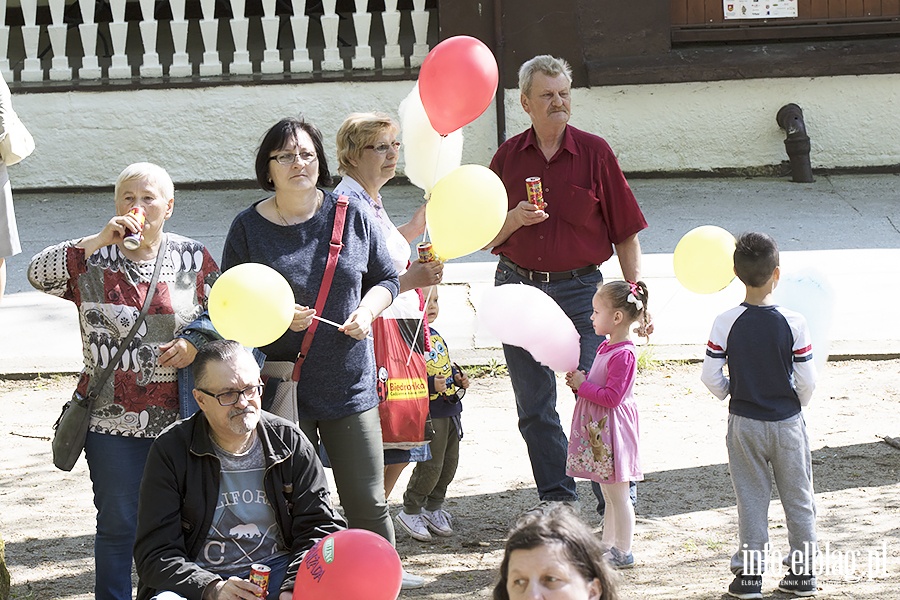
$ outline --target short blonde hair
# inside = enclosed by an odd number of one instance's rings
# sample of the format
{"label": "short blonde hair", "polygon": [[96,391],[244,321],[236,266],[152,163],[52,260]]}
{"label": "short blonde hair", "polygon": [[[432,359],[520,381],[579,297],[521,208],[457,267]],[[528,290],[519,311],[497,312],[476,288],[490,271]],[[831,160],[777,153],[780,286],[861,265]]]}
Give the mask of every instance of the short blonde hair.
{"label": "short blonde hair", "polygon": [[539,72],[549,77],[556,77],[559,75],[565,75],[570,85],[572,81],[572,71],[571,67],[567,61],[561,58],[557,58],[550,55],[539,55],[523,63],[519,70],[519,85],[520,93],[527,97],[530,95],[534,75]]}
{"label": "short blonde hair", "polygon": [[388,114],[377,112],[369,113],[352,113],[344,121],[337,132],[336,141],[338,172],[344,175],[355,168],[351,161],[360,159],[366,146],[371,145],[384,130],[389,130],[396,135],[399,134],[400,128],[398,123]]}
{"label": "short blonde hair", "polygon": [[123,183],[127,181],[138,180],[147,180],[151,185],[156,187],[162,196],[167,200],[174,198],[174,184],[171,178],[165,169],[155,164],[147,162],[142,162],[129,165],[120,173],[115,183],[114,196],[118,198],[120,188]]}

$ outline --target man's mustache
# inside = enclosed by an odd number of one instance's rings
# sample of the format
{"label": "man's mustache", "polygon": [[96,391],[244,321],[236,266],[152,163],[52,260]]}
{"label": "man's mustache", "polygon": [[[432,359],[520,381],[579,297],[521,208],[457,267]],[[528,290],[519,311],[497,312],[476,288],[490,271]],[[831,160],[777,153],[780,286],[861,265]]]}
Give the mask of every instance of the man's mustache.
{"label": "man's mustache", "polygon": [[242,410],[236,412],[234,410],[230,416],[231,418],[238,416],[245,414],[255,414],[256,410],[252,405]]}

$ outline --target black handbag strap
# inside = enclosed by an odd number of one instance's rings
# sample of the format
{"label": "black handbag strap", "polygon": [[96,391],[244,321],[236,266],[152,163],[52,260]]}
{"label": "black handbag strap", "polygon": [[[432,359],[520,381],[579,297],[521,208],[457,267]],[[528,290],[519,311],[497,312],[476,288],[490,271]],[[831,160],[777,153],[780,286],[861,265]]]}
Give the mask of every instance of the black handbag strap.
{"label": "black handbag strap", "polygon": [[167,236],[164,235],[157,255],[154,270],[142,308],[127,336],[123,339],[116,353],[107,366],[98,376],[91,378],[86,396],[87,403],[89,412],[96,396],[118,363],[137,333],[148,312],[158,284],[161,268],[167,247]]}

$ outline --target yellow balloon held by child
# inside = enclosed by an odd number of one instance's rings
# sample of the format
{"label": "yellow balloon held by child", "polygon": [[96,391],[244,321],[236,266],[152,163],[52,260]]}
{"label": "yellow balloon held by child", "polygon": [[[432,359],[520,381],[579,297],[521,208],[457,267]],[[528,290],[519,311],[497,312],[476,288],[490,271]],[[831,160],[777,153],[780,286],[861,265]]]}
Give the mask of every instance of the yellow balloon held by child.
{"label": "yellow balloon held by child", "polygon": [[259,263],[244,263],[233,267],[222,273],[211,289],[208,301],[208,311],[214,327],[226,339],[235,340],[247,347],[260,347],[274,342],[287,330],[293,319],[295,301],[293,291],[284,277],[272,268]]}
{"label": "yellow balloon held by child", "polygon": [[734,236],[726,230],[716,226],[707,225],[695,228],[684,235],[675,248],[673,259],[675,276],[686,289],[699,294],[710,294],[720,291],[729,285],[735,276],[733,258],[736,242]]}

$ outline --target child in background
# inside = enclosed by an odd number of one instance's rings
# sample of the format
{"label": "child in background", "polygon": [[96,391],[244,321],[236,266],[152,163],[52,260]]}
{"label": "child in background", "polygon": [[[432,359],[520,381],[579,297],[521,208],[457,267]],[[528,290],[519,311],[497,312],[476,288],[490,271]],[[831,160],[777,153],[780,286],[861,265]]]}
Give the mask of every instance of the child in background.
{"label": "child in background", "polygon": [[[432,540],[432,533],[439,536],[452,536],[452,516],[442,508],[447,489],[456,474],[459,456],[459,443],[463,435],[460,418],[462,410],[461,400],[469,386],[468,377],[450,360],[448,348],[442,337],[434,328],[430,328],[431,351],[426,355],[430,401],[429,409],[435,435],[430,443],[432,456],[430,460],[416,464],[403,497],[404,508],[397,516],[397,524],[412,537],[420,541]],[[438,288],[433,286],[422,290],[428,299],[426,313],[429,325],[435,321],[439,313]]]}
{"label": "child in background", "polygon": [[[783,561],[791,570],[779,583],[779,590],[801,596],[813,596],[818,592],[812,564],[816,551],[815,512],[811,454],[801,407],[808,404],[815,386],[816,373],[806,321],[801,315],[773,304],[772,293],[780,277],[778,248],[774,240],[764,233],[745,233],[739,238],[734,254],[734,272],[747,288],[744,303],[716,317],[709,339],[701,379],[713,394],[723,401],[730,394],[726,442],[729,459],[729,469],[737,501],[739,532],[739,546],[729,565],[735,577],[727,591],[729,595],[743,599],[762,598],[762,575],[766,569],[768,538],[768,510],[771,499],[772,472],[785,513],[790,551]],[[728,377],[722,371],[727,363]]]}
{"label": "child in background", "polygon": [[634,559],[631,549],[635,524],[635,512],[629,496],[629,482],[643,479],[639,456],[639,427],[637,406],[632,391],[637,365],[634,343],[630,339],[631,325],[639,320],[645,327],[649,321],[647,309],[648,292],[644,282],[614,281],[601,286],[593,297],[592,325],[599,336],[610,336],[600,344],[589,375],[580,370],[567,373],[565,383],[577,393],[569,442],[566,472],[570,476],[590,479],[599,483],[606,506],[601,543],[608,549],[607,557],[613,566],[620,569],[634,567]]}

